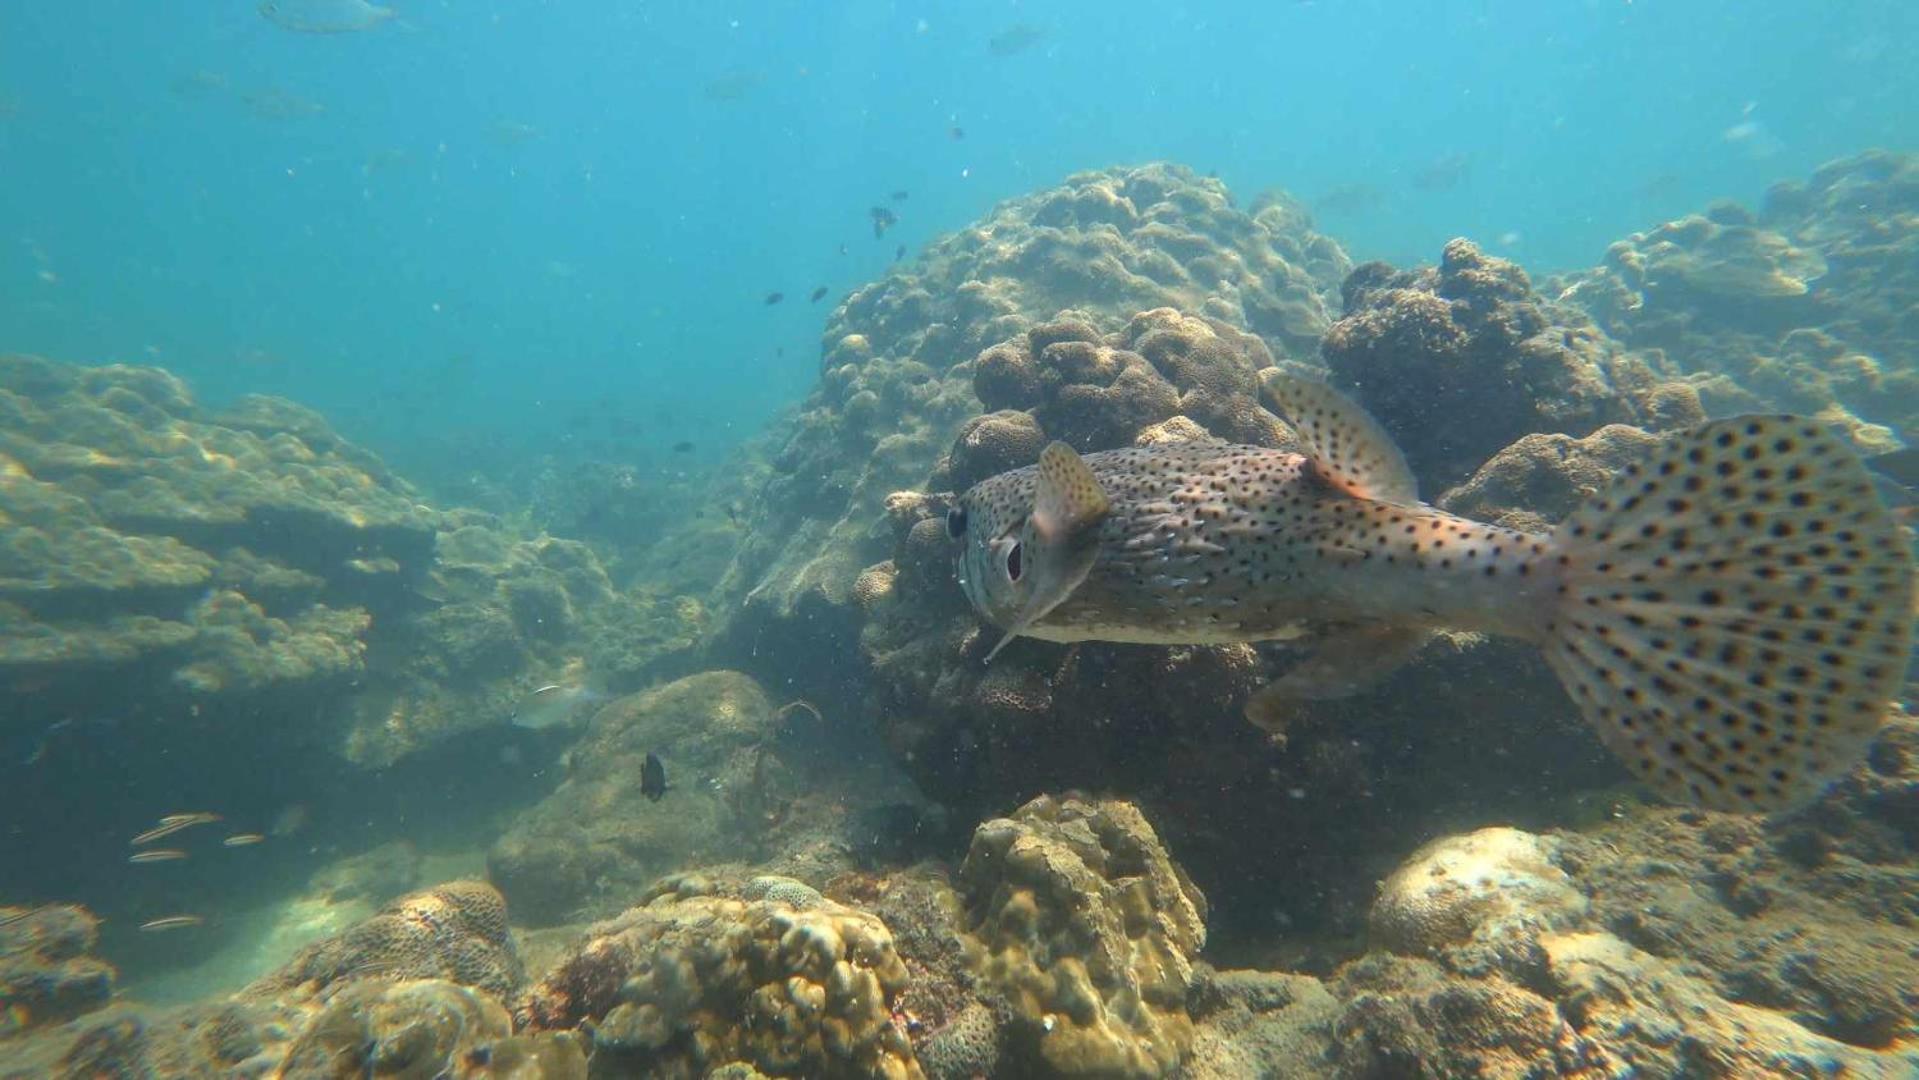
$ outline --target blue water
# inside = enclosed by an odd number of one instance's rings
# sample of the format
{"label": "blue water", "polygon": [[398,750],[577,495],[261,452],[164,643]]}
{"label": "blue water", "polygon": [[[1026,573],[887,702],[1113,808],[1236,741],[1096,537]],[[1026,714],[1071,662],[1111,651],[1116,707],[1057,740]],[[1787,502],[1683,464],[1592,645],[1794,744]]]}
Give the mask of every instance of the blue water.
{"label": "blue water", "polygon": [[[1365,189],[1320,223],[1361,258],[1431,259],[1446,238],[1465,233],[1539,271],[1593,264],[1610,241],[1723,196],[1754,201],[1768,184],[1868,146],[1911,144],[1919,7],[1906,2],[1366,3],[686,3],[395,3],[400,18],[359,34],[296,35],[261,19],[252,0],[183,4],[99,2],[0,6],[0,346],[78,361],[160,363],[186,376],[210,399],[263,390],[302,400],[401,465],[428,473],[502,456],[565,451],[579,410],[609,408],[640,426],[626,452],[642,459],[686,438],[709,460],[809,390],[831,300],[1001,200],[1049,185],[1075,170],[1162,157],[1219,173],[1243,199],[1276,184],[1306,198]],[[866,214],[898,189],[900,226],[876,242]],[[1023,52],[996,56],[988,41],[1019,24],[1044,32]]]}

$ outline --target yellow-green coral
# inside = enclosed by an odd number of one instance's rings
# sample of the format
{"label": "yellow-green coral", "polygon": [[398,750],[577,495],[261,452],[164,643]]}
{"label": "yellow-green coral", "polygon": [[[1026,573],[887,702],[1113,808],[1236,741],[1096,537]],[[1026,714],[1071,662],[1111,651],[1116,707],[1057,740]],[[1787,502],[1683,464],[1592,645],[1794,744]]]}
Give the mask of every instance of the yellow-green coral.
{"label": "yellow-green coral", "polygon": [[976,970],[984,987],[1008,1001],[1019,1027],[1051,1071],[1063,1075],[1152,1078],[1173,1073],[1192,1041],[1192,1025],[1185,1006],[1193,959],[1205,943],[1205,899],[1173,862],[1137,808],[1127,802],[1062,800],[1041,796],[1010,817],[980,825],[960,873]]}
{"label": "yellow-green coral", "polygon": [[532,1029],[568,1028],[588,1021],[595,1031],[595,1068],[603,1054],[610,1073],[670,1078],[703,1076],[728,1063],[745,1063],[771,1077],[876,1077],[900,1080],[923,1077],[903,1030],[893,1023],[890,1006],[909,976],[885,926],[876,917],[819,897],[798,884],[763,879],[753,884],[759,900],[712,894],[705,882],[676,881],[649,903],[590,929],[590,940],[530,991],[516,1012]]}

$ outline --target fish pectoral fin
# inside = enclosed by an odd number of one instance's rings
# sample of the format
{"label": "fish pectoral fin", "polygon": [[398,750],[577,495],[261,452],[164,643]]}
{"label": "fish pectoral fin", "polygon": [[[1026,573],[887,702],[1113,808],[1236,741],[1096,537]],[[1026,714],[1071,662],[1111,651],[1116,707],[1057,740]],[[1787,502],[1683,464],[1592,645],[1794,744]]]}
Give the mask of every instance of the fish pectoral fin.
{"label": "fish pectoral fin", "polygon": [[1085,579],[1096,559],[1099,528],[1110,510],[1110,503],[1093,472],[1067,444],[1054,441],[1040,455],[1034,505],[1029,518],[1032,544],[1025,557],[1029,565],[1028,598],[987,657],[988,663],[1005,646],[1069,597]]}
{"label": "fish pectoral fin", "polygon": [[1433,633],[1425,628],[1378,624],[1344,626],[1321,637],[1312,654],[1278,679],[1257,690],[1246,705],[1246,717],[1257,725],[1270,730],[1282,725],[1280,719],[1291,702],[1345,697],[1364,691],[1409,662],[1431,638]]}
{"label": "fish pectoral fin", "polygon": [[1364,408],[1329,385],[1275,368],[1267,368],[1259,374],[1266,403],[1296,431],[1315,470],[1332,485],[1356,497],[1406,504],[1418,503],[1417,480],[1393,440]]}
{"label": "fish pectoral fin", "polygon": [[1110,510],[1110,502],[1089,466],[1066,444],[1057,441],[1048,445],[1040,456],[1034,504],[1031,519],[1037,538],[1049,544],[1090,543],[1100,523]]}

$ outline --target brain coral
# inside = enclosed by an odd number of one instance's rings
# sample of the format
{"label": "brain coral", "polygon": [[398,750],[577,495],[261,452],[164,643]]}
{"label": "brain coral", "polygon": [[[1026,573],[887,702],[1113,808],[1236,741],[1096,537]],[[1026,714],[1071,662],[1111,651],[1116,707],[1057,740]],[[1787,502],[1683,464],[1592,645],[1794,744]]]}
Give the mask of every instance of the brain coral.
{"label": "brain coral", "polygon": [[748,889],[761,899],[722,895],[685,880],[666,883],[651,901],[588,930],[588,940],[524,995],[515,1011],[523,1026],[545,1031],[589,1023],[594,1033],[595,1073],[700,1078],[729,1063],[745,1063],[771,1077],[923,1077],[904,1032],[892,1019],[891,1006],[908,976],[885,925],[870,915],[826,899],[796,883],[762,879]]}
{"label": "brain coral", "polygon": [[503,999],[525,978],[521,960],[508,928],[505,901],[492,886],[476,881],[454,881],[399,897],[366,920],[341,933],[306,947],[283,967],[248,987],[248,995],[265,996],[301,986],[323,994],[359,979],[447,979]]}
{"label": "brain coral", "polygon": [[1205,898],[1174,863],[1139,811],[1129,803],[1039,797],[1008,818],[984,822],[977,831],[959,875],[982,986],[1006,999],[1015,1015],[1011,1037],[1055,1074],[1110,1077],[1158,1077],[1172,1074],[1192,1041],[1192,1026],[1185,1007],[1193,960],[1205,942]]}

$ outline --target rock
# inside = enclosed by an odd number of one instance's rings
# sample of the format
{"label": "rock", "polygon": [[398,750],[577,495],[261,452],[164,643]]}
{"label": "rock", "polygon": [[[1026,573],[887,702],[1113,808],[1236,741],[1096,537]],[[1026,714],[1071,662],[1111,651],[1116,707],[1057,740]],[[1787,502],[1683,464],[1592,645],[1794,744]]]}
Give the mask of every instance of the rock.
{"label": "rock", "polygon": [[1128,803],[1042,797],[1007,818],[981,824],[959,874],[980,983],[1007,1001],[1012,1013],[1010,1053],[1034,1060],[1054,1075],[1155,1078],[1172,1074],[1192,1043],[1192,1025],[1185,1008],[1194,957],[1204,945],[1206,900],[1171,859],[1138,810]]}
{"label": "rock", "polygon": [[113,967],[93,955],[99,921],[87,909],[72,905],[50,905],[33,908],[0,906],[0,1003],[0,1041],[32,1028],[59,1024],[106,1006],[113,995],[117,974]]}
{"label": "rock", "polygon": [[[1395,951],[1424,956],[1480,951],[1496,954],[1498,965],[1518,970],[1542,932],[1576,925],[1587,913],[1587,899],[1553,861],[1558,846],[1552,839],[1497,826],[1438,840],[1420,849],[1386,879],[1371,911],[1370,926],[1379,943]],[[1455,955],[1454,966],[1464,968],[1474,964]]]}
{"label": "rock", "polygon": [[[537,926],[624,908],[630,897],[676,868],[724,859],[755,859],[762,870],[820,881],[851,866],[862,813],[879,804],[916,801],[898,776],[873,768],[855,736],[827,723],[810,703],[799,701],[777,708],[757,682],[734,671],[704,672],[608,703],[569,752],[569,776],[554,793],[518,817],[487,853],[488,872],[523,921]],[[657,803],[642,795],[642,766],[648,753],[658,755],[665,769],[668,790]]]}
{"label": "rock", "polygon": [[1304,975],[1255,971],[1217,971],[1200,964],[1188,999],[1195,1024],[1194,1046],[1180,1074],[1188,1080],[1231,1080],[1253,1076],[1290,1080],[1324,1076],[1335,1047],[1334,1027],[1341,1005],[1318,979]]}

